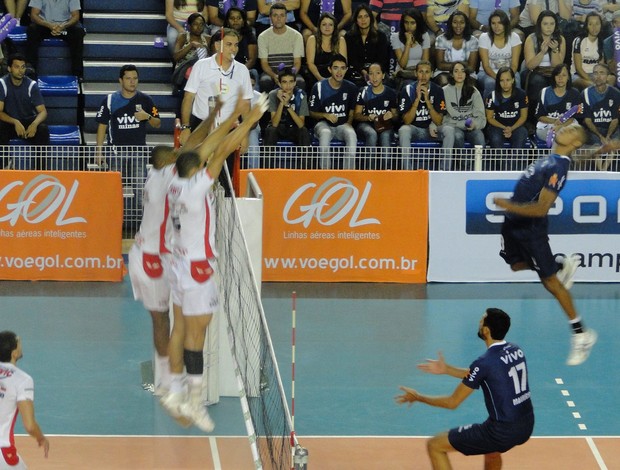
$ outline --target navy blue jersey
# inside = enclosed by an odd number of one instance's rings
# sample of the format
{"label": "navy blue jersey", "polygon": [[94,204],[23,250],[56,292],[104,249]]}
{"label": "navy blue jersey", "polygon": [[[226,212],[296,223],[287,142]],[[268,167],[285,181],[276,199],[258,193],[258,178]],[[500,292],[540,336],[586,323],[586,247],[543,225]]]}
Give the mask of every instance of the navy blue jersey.
{"label": "navy blue jersey", "polygon": [[[569,157],[556,154],[551,154],[547,157],[542,158],[528,166],[515,186],[514,193],[511,200],[517,203],[524,203],[537,201],[543,188],[559,193],[563,188],[566,181],[569,168],[571,161]],[[537,225],[546,229],[547,225],[547,217],[524,217],[508,212],[504,215],[515,223],[526,223],[531,226]]]}
{"label": "navy blue jersey", "polygon": [[375,114],[380,116],[397,107],[397,97],[396,93],[392,88],[385,86],[383,92],[379,94],[374,93],[371,84],[362,88],[359,92],[356,104],[363,106],[363,115]]}
{"label": "navy blue jersey", "polygon": [[612,120],[619,118],[620,100],[620,90],[614,87],[608,86],[606,90],[603,94],[597,93],[595,86],[587,87],[583,92],[584,112],[582,117],[591,119],[596,128],[607,130]]}
{"label": "navy blue jersey", "polygon": [[328,79],[324,79],[314,84],[309,100],[309,105],[310,111],[334,114],[338,116],[338,121],[334,124],[328,123],[334,126],[345,124],[348,121],[349,113],[354,110],[358,92],[358,88],[351,82],[347,80],[343,80],[339,88],[335,89],[331,86]]}
{"label": "navy blue jersey", "polygon": [[493,110],[495,119],[504,126],[512,126],[517,122],[521,115],[521,109],[528,109],[528,99],[526,94],[523,90],[516,88],[513,95],[507,98],[502,96],[498,96],[494,89],[487,97],[485,104],[486,110]]}
{"label": "navy blue jersey", "polygon": [[[404,87],[401,91],[398,100],[399,107],[398,109],[401,116],[410,110],[416,98],[418,81]],[[434,109],[440,113],[445,113],[446,106],[443,89],[431,81],[429,91],[429,99]],[[416,113],[411,125],[421,128],[428,128],[432,121],[428,108],[428,104],[421,98]]]}
{"label": "navy blue jersey", "polygon": [[34,81],[27,77],[23,78],[22,83],[18,86],[14,85],[9,75],[0,78],[0,102],[4,102],[4,112],[13,118],[21,121],[35,118],[38,114],[36,107],[44,105],[44,101],[36,81]]}
{"label": "navy blue jersey", "polygon": [[159,113],[151,98],[147,95],[139,91],[130,99],[123,97],[120,91],[118,91],[109,95],[104,99],[99,111],[96,116],[96,122],[107,125],[108,143],[112,145],[146,145],[146,131],[147,120],[138,121],[134,115],[140,108],[154,117],[159,117]]}
{"label": "navy blue jersey", "polygon": [[[574,106],[582,103],[582,99],[580,94],[576,89],[572,88],[568,89],[562,97],[558,97],[551,86],[544,88],[541,92],[536,108],[535,116],[537,120],[542,116],[546,116],[553,119],[557,119]],[[580,113],[577,113],[574,117],[578,119],[582,117]]]}
{"label": "navy blue jersey", "polygon": [[463,380],[463,384],[473,389],[482,388],[490,419],[502,422],[516,422],[533,413],[533,408],[530,393],[525,355],[518,345],[506,342],[500,342],[490,346],[485,353],[471,364],[469,373]]}

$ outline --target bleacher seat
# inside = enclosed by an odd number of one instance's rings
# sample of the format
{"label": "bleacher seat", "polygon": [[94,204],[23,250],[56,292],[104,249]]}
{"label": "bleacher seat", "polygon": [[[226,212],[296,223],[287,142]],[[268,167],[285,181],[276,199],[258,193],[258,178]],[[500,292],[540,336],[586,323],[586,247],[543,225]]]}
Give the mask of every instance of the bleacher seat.
{"label": "bleacher seat", "polygon": [[77,115],[79,87],[77,77],[69,75],[60,75],[56,76],[40,76],[38,80],[38,85],[44,98],[45,105],[48,112],[47,122],[56,125],[74,125],[77,121],[78,117]]}
{"label": "bleacher seat", "polygon": [[49,125],[50,137],[50,145],[69,146],[81,145],[81,135],[79,126],[75,125]]}
{"label": "bleacher seat", "polygon": [[[55,38],[45,38],[42,42],[38,50],[39,58],[38,70],[36,70],[37,74],[42,75],[67,74],[71,74],[71,68],[70,51],[66,42],[61,39]],[[25,48],[27,40],[27,27],[19,25],[15,27],[8,36],[18,52],[25,54]]]}
{"label": "bleacher seat", "polygon": [[535,133],[532,137],[532,140],[535,146],[540,149],[545,149],[549,148],[547,145],[546,141],[539,138],[538,137]]}

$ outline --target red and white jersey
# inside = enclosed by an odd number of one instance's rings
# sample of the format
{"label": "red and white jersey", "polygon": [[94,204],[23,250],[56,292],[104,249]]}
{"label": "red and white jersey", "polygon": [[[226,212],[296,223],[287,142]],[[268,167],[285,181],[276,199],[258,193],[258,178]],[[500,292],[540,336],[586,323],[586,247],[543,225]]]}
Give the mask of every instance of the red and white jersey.
{"label": "red and white jersey", "polygon": [[10,363],[0,362],[0,447],[14,447],[14,426],[18,415],[17,402],[28,400],[34,401],[34,385],[31,377],[16,366]]}
{"label": "red and white jersey", "polygon": [[140,228],[135,237],[136,242],[141,248],[143,252],[154,254],[159,253],[161,242],[160,238],[166,237],[166,234],[161,232],[161,223],[164,218],[165,202],[168,188],[176,172],[175,165],[169,165],[159,169],[152,168],[149,172],[145,184],[143,196],[143,214]]}
{"label": "red and white jersey", "polygon": [[215,196],[212,190],[215,181],[206,169],[202,169],[190,178],[181,178],[176,174],[169,187],[166,202],[166,212],[163,217],[169,214],[168,223],[172,224],[172,239],[168,250],[178,255],[184,256],[191,260],[202,260],[216,257],[215,246]]}

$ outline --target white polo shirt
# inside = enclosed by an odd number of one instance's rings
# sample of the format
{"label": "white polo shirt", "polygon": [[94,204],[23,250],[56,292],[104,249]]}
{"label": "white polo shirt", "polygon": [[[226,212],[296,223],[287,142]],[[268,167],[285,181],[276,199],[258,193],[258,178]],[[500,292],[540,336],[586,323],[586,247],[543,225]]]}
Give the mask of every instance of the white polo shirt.
{"label": "white polo shirt", "polygon": [[242,90],[243,99],[252,100],[253,92],[248,69],[242,64],[234,60],[229,69],[222,72],[216,59],[217,54],[208,58],[199,60],[193,67],[191,74],[185,87],[185,91],[196,94],[192,109],[193,115],[203,120],[209,115],[209,97],[221,96],[224,104],[216,121],[218,125],[231,115],[235,107],[238,90]]}

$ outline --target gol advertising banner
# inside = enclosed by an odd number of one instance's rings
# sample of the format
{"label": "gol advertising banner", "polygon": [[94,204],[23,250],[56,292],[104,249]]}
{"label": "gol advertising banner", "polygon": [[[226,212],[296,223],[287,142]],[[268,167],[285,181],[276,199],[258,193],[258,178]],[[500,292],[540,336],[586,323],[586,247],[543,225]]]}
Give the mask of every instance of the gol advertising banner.
{"label": "gol advertising banner", "polygon": [[123,266],[121,240],[123,208],[120,173],[5,171],[0,172],[0,279],[26,280],[105,281],[121,281]]}
{"label": "gol advertising banner", "polygon": [[263,281],[343,282],[348,281],[371,282],[426,283],[428,208],[428,172],[422,171],[408,172],[332,171],[252,170],[262,191],[264,200],[263,255]]}

